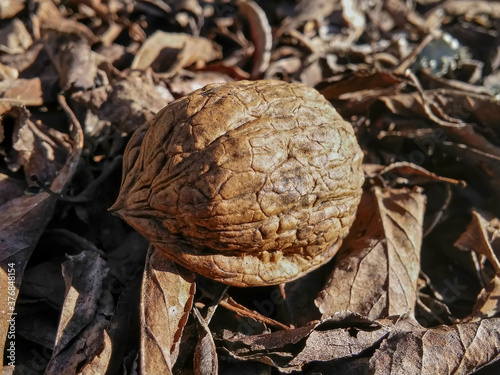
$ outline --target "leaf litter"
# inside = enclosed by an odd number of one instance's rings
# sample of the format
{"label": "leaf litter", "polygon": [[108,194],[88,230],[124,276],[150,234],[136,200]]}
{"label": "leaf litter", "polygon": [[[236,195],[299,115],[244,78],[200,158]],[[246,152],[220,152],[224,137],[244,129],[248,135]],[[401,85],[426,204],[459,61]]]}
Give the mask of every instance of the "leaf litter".
{"label": "leaf litter", "polygon": [[[40,1],[33,3],[6,0],[0,8],[0,170],[1,340],[5,355],[2,370],[6,373],[141,373],[233,373],[239,371],[274,373],[481,374],[498,372],[499,341],[500,167],[498,24],[500,8],[490,1],[282,1],[278,2],[217,0],[197,1]],[[326,265],[296,281],[279,286],[241,289],[221,287],[219,283],[188,273],[147,248],[147,242],[107,210],[116,198],[120,182],[120,158],[131,135],[168,103],[208,83],[265,78],[302,82],[319,90],[354,127],[364,154],[365,187],[356,221],[339,254]],[[15,340],[9,338],[9,312],[15,312]],[[9,362],[11,340],[15,347],[15,361]]]}

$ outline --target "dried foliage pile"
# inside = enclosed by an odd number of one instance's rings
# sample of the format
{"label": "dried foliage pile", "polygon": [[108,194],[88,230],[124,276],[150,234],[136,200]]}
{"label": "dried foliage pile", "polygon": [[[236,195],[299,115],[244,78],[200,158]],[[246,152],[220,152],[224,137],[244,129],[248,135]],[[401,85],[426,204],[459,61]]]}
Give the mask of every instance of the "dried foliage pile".
{"label": "dried foliage pile", "polygon": [[[242,373],[402,374],[497,373],[500,350],[500,50],[500,4],[494,1],[424,0],[304,0],[300,1],[158,0],[5,0],[0,3],[0,184],[0,341],[5,352],[3,370],[7,374],[95,374]],[[340,251],[331,262],[297,280],[282,285],[240,289],[227,286],[187,271],[154,250],[145,239],[108,211],[119,193],[123,149],[134,131],[142,127],[168,103],[210,83],[263,79],[299,82],[318,90],[353,127],[364,154],[365,186],[354,224]]]}

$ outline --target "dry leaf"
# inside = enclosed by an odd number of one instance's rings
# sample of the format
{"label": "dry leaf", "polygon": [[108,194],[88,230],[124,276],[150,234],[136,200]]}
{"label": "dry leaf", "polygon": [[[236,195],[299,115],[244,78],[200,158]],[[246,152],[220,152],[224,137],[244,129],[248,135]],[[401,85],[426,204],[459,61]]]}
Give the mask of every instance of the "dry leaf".
{"label": "dry leaf", "polygon": [[[21,194],[0,206],[0,215],[2,219],[0,226],[0,262],[7,265],[12,264],[12,267],[2,270],[0,277],[0,295],[10,296],[12,300],[5,299],[1,303],[2,316],[0,330],[1,343],[0,348],[2,353],[8,328],[6,314],[12,311],[15,302],[26,264],[30,257],[34,247],[51,216],[56,202],[54,197],[46,193],[41,193],[30,196]],[[52,181],[50,188],[55,192],[61,192],[75,171],[83,145],[83,138],[82,131],[78,123],[73,123],[71,129],[71,143],[67,144],[57,144],[56,146],[66,150],[66,161]],[[13,269],[15,275],[14,292],[9,289],[9,268]],[[6,183],[0,183],[0,190],[4,187]],[[37,162],[49,162],[42,159]],[[45,137],[43,133],[38,136]]]}
{"label": "dry leaf", "polygon": [[229,76],[221,73],[207,71],[205,72],[199,72],[194,76],[184,76],[180,74],[172,78],[169,83],[168,86],[172,94],[180,97],[185,96],[198,89],[202,88],[208,84],[215,83],[220,83],[231,82],[232,80]]}
{"label": "dry leaf", "polygon": [[[428,94],[435,102],[439,104],[444,111],[454,117],[460,118],[469,123],[461,128],[443,128],[449,134],[458,142],[481,151],[487,153],[500,157],[500,148],[495,140],[500,139],[500,127],[496,119],[500,116],[500,101],[491,95],[477,94],[453,90],[443,90],[430,90]],[[486,127],[486,133],[482,128]]]}
{"label": "dry leaf", "polygon": [[97,309],[97,302],[101,294],[103,281],[107,272],[104,261],[100,258],[99,254],[92,252],[83,252],[76,256],[69,256],[69,259],[62,266],[63,274],[66,285],[65,299],[54,350],[54,354],[57,354],[66,347],[69,342],[73,340],[78,333],[89,324],[94,317]]}
{"label": "dry leaf", "polygon": [[7,53],[11,54],[15,54],[22,53],[32,45],[33,41],[29,33],[21,20],[15,18],[5,27],[0,30],[0,50]]}
{"label": "dry leaf", "polygon": [[84,366],[79,373],[83,375],[97,375],[105,373],[108,368],[109,363],[113,352],[113,348],[111,340],[109,336],[105,330],[103,334],[103,339],[102,348],[100,353],[94,357],[92,361]]}
{"label": "dry leaf", "polygon": [[349,39],[353,42],[357,41],[361,36],[365,30],[366,23],[365,20],[365,14],[361,10],[366,11],[366,7],[363,1],[355,0],[341,0],[343,16],[344,21],[348,24],[350,31],[350,35]]}
{"label": "dry leaf", "polygon": [[416,286],[419,270],[422,229],[426,198],[420,193],[406,189],[381,189],[377,187],[372,191],[368,191],[363,194],[356,220],[337,257],[335,267],[327,284],[316,300],[317,305],[325,318],[339,311],[349,310],[374,319],[403,314],[414,310],[417,295]]}
{"label": "dry leaf", "polygon": [[211,374],[216,375],[218,374],[218,361],[216,352],[216,348],[210,329],[198,309],[194,308],[193,311],[196,318],[199,324],[199,340],[196,346],[193,361],[194,373],[197,375],[207,375]]}
{"label": "dry leaf", "polygon": [[391,88],[398,85],[403,81],[400,78],[389,72],[380,72],[361,71],[353,73],[340,75],[332,78],[318,86],[320,92],[329,100],[335,100],[340,98],[346,94],[355,95],[353,94],[360,91],[371,90],[377,93],[377,90]]}
{"label": "dry leaf", "polygon": [[500,197],[500,156],[495,155],[478,150],[472,147],[469,147],[463,144],[458,144],[446,141],[439,146],[444,150],[449,152],[460,161],[466,162],[472,167],[482,171],[487,179],[489,185],[493,189],[493,196]]}
{"label": "dry leaf", "polygon": [[[173,100],[172,96],[166,88],[160,85],[156,85],[152,82],[152,78],[147,74],[141,74],[137,72],[133,72],[122,79],[118,79],[109,85],[102,86],[85,92],[81,91],[77,92],[72,95],[72,99],[85,106],[102,121],[109,123],[121,132],[131,133],[151,119],[154,115],[167,104]],[[101,127],[91,130],[87,129],[89,136],[98,136],[102,131]]]}
{"label": "dry leaf", "polygon": [[[372,373],[412,375],[462,373],[498,373],[500,283],[491,262],[499,270],[500,164],[500,110],[499,5],[496,1],[420,0],[289,0],[274,2],[251,0],[130,0],[0,0],[0,260],[0,295],[9,297],[0,302],[0,311],[16,313],[15,366],[3,366],[3,373],[139,374],[142,367],[175,362],[174,373],[250,373],[365,374]],[[121,175],[115,169],[130,133],[139,128],[123,161],[128,169],[136,162],[149,119],[168,103],[210,83],[243,80],[253,76],[300,83],[320,89],[352,127],[364,153],[365,188],[415,186],[414,191],[375,188],[357,216],[359,222],[347,244],[351,252],[286,285],[221,291],[225,286],[199,275],[195,297],[190,280],[148,267],[144,284],[154,291],[151,298],[140,292],[148,241],[106,210],[117,196]],[[83,281],[99,269],[108,268],[99,299],[85,290],[89,305],[73,314],[70,305],[73,289],[66,300],[61,265],[66,253],[73,257],[83,253],[100,253],[98,262],[87,262],[87,271],[67,282],[94,287],[95,279]],[[78,157],[84,141],[76,123],[70,134],[56,97],[64,89],[85,129],[84,157]],[[415,295],[410,283],[394,284],[395,279],[414,280],[418,267],[418,253],[409,251],[422,235],[424,229],[416,317],[425,328],[411,320]],[[324,322],[314,300],[332,272],[340,289],[324,303]],[[260,110],[267,104],[287,117],[293,112],[288,101],[273,101],[254,105]],[[375,321],[344,311],[327,316],[344,307],[374,315],[398,314],[392,318]],[[403,261],[410,274],[390,256],[389,245],[412,259]],[[45,193],[29,178],[32,173],[63,198]],[[155,331],[146,343],[140,313],[144,324],[151,314]],[[192,317],[181,333],[193,299],[204,318]],[[2,314],[0,347],[12,345],[5,337],[9,324]],[[193,183],[188,181],[158,204],[167,204]],[[305,218],[290,226],[301,235],[308,231]],[[215,111],[205,117],[223,123],[228,111]],[[46,368],[56,336],[63,344]],[[182,146],[164,160],[192,152]],[[295,169],[289,186],[298,188]],[[191,224],[193,228],[205,225],[204,217]],[[164,44],[156,38],[157,33],[168,37]],[[261,113],[254,113],[253,121],[262,121]],[[418,184],[425,186],[426,204]],[[283,270],[287,263],[278,258],[277,263]],[[275,153],[279,143],[274,142],[269,149]],[[427,210],[422,223],[423,204]],[[411,239],[403,240],[404,230]]]}
{"label": "dry leaf", "polygon": [[[204,63],[222,58],[221,47],[215,43],[205,38],[199,37],[195,37],[184,34],[169,33],[160,31],[155,31],[144,43],[132,62],[131,68],[134,69],[144,70],[153,65],[154,70],[160,72],[166,72],[167,76],[172,76],[183,68],[199,62]],[[167,52],[171,54],[168,58],[161,55]]]}
{"label": "dry leaf", "polygon": [[500,4],[494,2],[488,1],[474,0],[476,1],[451,0],[453,1],[447,1],[444,5],[444,11],[450,14],[457,16],[463,16],[467,19],[471,19],[478,16],[487,15],[497,19],[500,18]]}
{"label": "dry leaf", "polygon": [[[499,220],[496,218],[489,220],[479,212],[473,211],[472,216],[472,220],[467,229],[454,244],[458,248],[465,251],[473,251],[487,258],[493,266],[496,272],[491,279],[489,283],[481,292],[478,297],[472,313],[466,318],[462,320],[463,322],[478,321],[481,319],[497,316],[500,312],[500,279],[499,275],[500,271],[500,263],[498,257],[500,253],[500,246],[498,246],[499,230]],[[496,248],[492,247],[495,242]]]}
{"label": "dry leaf", "polygon": [[291,330],[251,336],[228,338],[224,339],[224,346],[229,353],[236,358],[258,361],[269,364],[283,371],[300,371],[304,364],[319,361],[323,362],[355,356],[376,345],[386,336],[390,329],[390,323],[388,326],[362,317],[354,313],[348,312],[342,312],[313,325],[298,328]]}
{"label": "dry leaf", "polygon": [[0,19],[8,19],[13,17],[24,9],[25,5],[25,0],[4,0],[0,8]]}
{"label": "dry leaf", "polygon": [[151,374],[170,374],[177,358],[180,338],[192,306],[195,290],[194,275],[178,266],[172,261],[151,246],[149,255],[146,264],[142,287],[141,308],[141,373],[146,375]]}
{"label": "dry leaf", "polygon": [[[455,246],[462,250],[474,251],[486,257],[490,261],[494,268],[496,273],[500,275],[500,262],[497,254],[500,254],[500,248],[494,250],[490,244],[492,235],[494,232],[498,232],[498,219],[494,219],[490,222],[482,215],[478,211],[473,211],[472,216],[472,221],[466,230],[455,243]],[[497,226],[495,229],[495,222]]]}
{"label": "dry leaf", "polygon": [[42,83],[39,78],[35,78],[31,79],[15,79],[17,80],[8,79],[0,81],[0,97],[8,102],[15,104],[23,104],[27,106],[37,106],[43,104]]}
{"label": "dry leaf", "polygon": [[308,21],[322,19],[328,16],[335,10],[341,8],[340,0],[300,0],[294,10],[294,14],[283,21],[279,29],[276,33],[276,36],[281,36],[281,34],[286,33],[295,28]]}
{"label": "dry leaf", "polygon": [[482,290],[478,296],[476,303],[471,314],[467,317],[461,320],[461,322],[475,322],[480,321],[485,318],[489,318],[500,315],[500,276],[494,275],[489,284]]}
{"label": "dry leaf", "polygon": [[239,2],[238,6],[240,12],[249,22],[253,41],[255,48],[254,57],[254,65],[250,76],[254,79],[258,78],[268,69],[270,61],[273,39],[270,26],[265,13],[254,1],[249,0]]}
{"label": "dry leaf", "polygon": [[[87,26],[80,22],[78,22],[74,19],[64,17],[56,6],[52,0],[40,0],[37,7],[37,11],[35,21],[35,25],[46,31],[50,32],[53,31],[53,35],[67,34],[68,35],[79,36],[85,39],[89,45],[96,43],[98,39]],[[34,33],[39,35],[40,30],[35,29]],[[76,53],[76,51],[70,52],[71,53]]]}
{"label": "dry leaf", "polygon": [[66,286],[66,293],[53,352],[46,370],[46,374],[74,374],[80,366],[102,351],[104,343],[104,330],[109,323],[107,317],[113,310],[113,300],[111,295],[103,294],[103,282],[107,272],[104,260],[96,252],[86,251],[74,256],[68,256],[69,260],[64,263],[62,268]]}
{"label": "dry leaf", "polygon": [[426,329],[415,323],[409,323],[403,320],[398,323],[387,339],[375,352],[370,361],[370,373],[379,375],[406,374],[432,375],[463,374],[469,374],[485,365],[500,359],[500,318],[492,318],[473,323],[465,323]]}
{"label": "dry leaf", "polygon": [[53,63],[59,74],[60,81],[60,85],[63,90],[69,90],[70,88],[81,89],[87,89],[93,86],[97,71],[97,63],[96,58],[87,40],[80,35],[66,32],[49,30],[46,37],[45,46]]}

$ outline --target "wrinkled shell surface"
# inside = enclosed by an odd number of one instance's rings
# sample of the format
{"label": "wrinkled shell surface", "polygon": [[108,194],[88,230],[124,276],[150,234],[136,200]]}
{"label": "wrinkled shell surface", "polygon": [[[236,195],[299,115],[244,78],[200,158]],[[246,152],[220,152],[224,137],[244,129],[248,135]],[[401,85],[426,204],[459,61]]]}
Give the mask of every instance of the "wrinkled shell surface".
{"label": "wrinkled shell surface", "polygon": [[352,128],[318,92],[303,85],[264,80],[209,85],[168,105],[155,116],[150,123],[136,131],[125,150],[122,184],[119,197],[112,209],[168,256],[186,267],[207,277],[236,286],[270,285],[293,280],[325,263],[337,252],[353,221],[360,197],[363,174],[361,170],[362,155]]}

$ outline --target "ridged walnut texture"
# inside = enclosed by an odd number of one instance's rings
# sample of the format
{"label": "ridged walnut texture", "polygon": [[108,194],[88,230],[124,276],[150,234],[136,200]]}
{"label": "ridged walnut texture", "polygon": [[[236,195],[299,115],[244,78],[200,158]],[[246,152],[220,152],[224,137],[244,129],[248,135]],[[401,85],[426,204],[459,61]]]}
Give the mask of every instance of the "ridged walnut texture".
{"label": "ridged walnut texture", "polygon": [[301,84],[291,84],[278,81],[262,80],[209,85],[168,105],[147,124],[134,133],[125,151],[122,184],[119,196],[112,209],[169,257],[187,268],[213,279],[236,286],[252,286],[276,284],[295,279],[325,263],[337,252],[353,221],[360,198],[363,175],[361,168],[362,155],[352,128],[318,92]]}

